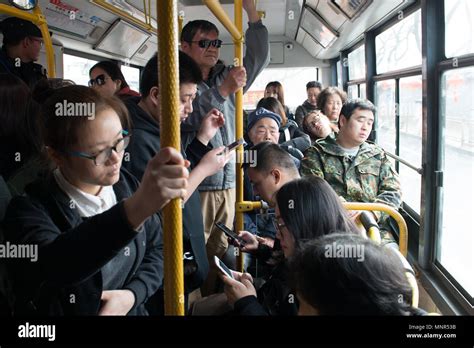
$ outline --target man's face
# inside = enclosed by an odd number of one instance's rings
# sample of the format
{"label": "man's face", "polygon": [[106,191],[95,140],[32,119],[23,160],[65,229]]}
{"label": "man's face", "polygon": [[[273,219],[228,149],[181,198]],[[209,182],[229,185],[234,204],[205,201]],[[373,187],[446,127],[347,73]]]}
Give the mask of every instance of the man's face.
{"label": "man's face", "polygon": [[189,42],[182,42],[181,47],[182,51],[189,55],[189,56],[195,60],[197,64],[201,67],[211,68],[215,66],[219,58],[220,49],[210,44],[208,48],[204,48],[199,45],[199,41],[204,40],[218,40],[218,35],[216,31],[212,31],[205,33],[199,30],[194,36],[191,43]]}
{"label": "man's face", "polygon": [[278,180],[276,180],[274,173],[263,173],[256,170],[255,168],[249,167],[248,172],[249,178],[252,184],[254,194],[259,196],[271,206],[274,206],[273,197],[278,190],[279,189]]}
{"label": "man's face", "polygon": [[43,40],[42,38],[34,37],[28,37],[24,40],[26,40],[26,44],[25,46],[28,53],[28,56],[31,61],[36,61],[39,59],[40,51],[43,45]]}
{"label": "man's face", "polygon": [[271,118],[265,117],[256,122],[253,126],[249,131],[248,134],[251,141],[254,145],[258,144],[265,141],[269,141],[273,143],[278,144],[279,136],[279,128],[277,122]]}
{"label": "man's face", "polygon": [[192,103],[196,96],[197,89],[197,85],[193,83],[184,83],[180,85],[180,105],[179,110],[180,122],[182,122],[193,112],[193,108]]}
{"label": "man's face", "polygon": [[374,120],[374,115],[372,111],[367,110],[363,110],[359,108],[355,109],[348,121],[343,115],[340,119],[341,132],[338,136],[342,136],[346,142],[350,144],[355,147],[360,145],[366,141],[369,136],[373,126]]}

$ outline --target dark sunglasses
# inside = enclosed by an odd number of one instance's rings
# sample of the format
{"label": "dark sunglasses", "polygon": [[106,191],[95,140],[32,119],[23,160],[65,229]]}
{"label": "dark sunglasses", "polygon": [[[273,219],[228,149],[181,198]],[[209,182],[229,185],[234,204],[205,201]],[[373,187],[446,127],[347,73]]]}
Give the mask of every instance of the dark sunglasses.
{"label": "dark sunglasses", "polygon": [[105,84],[105,80],[106,81],[108,77],[107,77],[103,74],[102,74],[93,79],[92,79],[88,81],[88,85],[89,87],[93,87],[95,85],[101,86]]}
{"label": "dark sunglasses", "polygon": [[208,48],[212,45],[213,47],[220,48],[222,44],[223,41],[218,39],[214,40],[202,39],[204,40],[194,41],[190,41],[193,43],[198,43],[199,47],[207,49]]}

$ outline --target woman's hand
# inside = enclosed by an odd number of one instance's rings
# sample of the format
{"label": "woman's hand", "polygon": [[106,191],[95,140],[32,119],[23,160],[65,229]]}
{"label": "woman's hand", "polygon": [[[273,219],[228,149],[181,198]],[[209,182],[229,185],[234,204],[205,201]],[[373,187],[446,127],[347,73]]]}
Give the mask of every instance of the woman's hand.
{"label": "woman's hand", "polygon": [[103,291],[101,298],[102,303],[98,315],[103,316],[109,315],[124,316],[130,311],[133,306],[135,302],[135,296],[132,291],[128,290],[109,290],[107,291]]}
{"label": "woman's hand", "polygon": [[233,306],[237,300],[247,296],[257,296],[256,291],[253,285],[253,280],[250,274],[232,271],[233,276],[236,280],[230,278],[230,277],[223,274],[219,272],[220,277],[224,283],[224,291],[227,297],[228,303]]}

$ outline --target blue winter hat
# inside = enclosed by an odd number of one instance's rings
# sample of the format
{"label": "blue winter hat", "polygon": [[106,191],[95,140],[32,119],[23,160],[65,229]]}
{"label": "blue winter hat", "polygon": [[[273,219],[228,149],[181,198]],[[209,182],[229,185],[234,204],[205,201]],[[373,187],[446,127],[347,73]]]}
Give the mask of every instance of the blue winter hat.
{"label": "blue winter hat", "polygon": [[281,117],[277,114],[262,107],[261,107],[259,108],[258,108],[254,111],[248,116],[248,123],[247,130],[249,131],[255,124],[255,123],[264,118],[270,118],[274,120],[278,125],[280,128],[282,120]]}

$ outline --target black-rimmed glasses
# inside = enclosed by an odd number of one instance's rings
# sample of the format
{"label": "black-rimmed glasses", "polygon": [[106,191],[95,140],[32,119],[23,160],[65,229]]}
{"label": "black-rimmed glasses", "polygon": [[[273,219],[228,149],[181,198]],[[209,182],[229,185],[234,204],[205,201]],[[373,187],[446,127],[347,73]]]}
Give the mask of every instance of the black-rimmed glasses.
{"label": "black-rimmed glasses", "polygon": [[222,44],[223,41],[218,39],[213,40],[203,39],[204,40],[194,41],[189,41],[193,43],[198,43],[199,47],[207,49],[208,48],[212,45],[213,47],[220,48]]}

